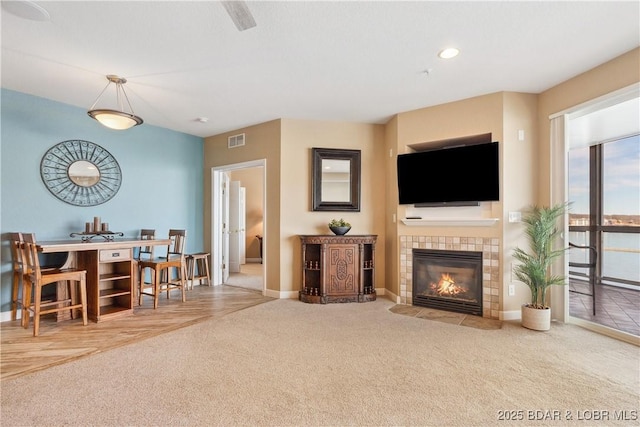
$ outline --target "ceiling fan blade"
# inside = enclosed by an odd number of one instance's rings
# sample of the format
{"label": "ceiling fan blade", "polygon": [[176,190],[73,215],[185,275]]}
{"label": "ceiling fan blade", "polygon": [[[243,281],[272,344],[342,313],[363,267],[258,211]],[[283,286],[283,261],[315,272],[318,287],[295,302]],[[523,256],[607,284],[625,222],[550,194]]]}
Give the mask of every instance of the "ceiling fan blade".
{"label": "ceiling fan blade", "polygon": [[237,28],[240,32],[256,26],[256,23],[245,1],[235,0],[228,1],[221,1],[221,2]]}

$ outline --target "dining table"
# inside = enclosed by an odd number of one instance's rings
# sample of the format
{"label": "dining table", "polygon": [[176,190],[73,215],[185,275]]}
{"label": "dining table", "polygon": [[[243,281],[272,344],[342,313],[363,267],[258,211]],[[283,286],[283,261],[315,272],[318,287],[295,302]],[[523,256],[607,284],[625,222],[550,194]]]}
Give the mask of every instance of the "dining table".
{"label": "dining table", "polygon": [[[169,246],[171,239],[165,239],[115,238],[98,236],[98,239],[73,239],[42,241],[38,241],[36,245],[39,252],[44,254],[63,253],[67,254],[66,258],[60,268],[77,268],[87,271],[86,281],[87,293],[87,310],[89,318],[96,322],[100,322],[127,315],[133,314],[134,307],[137,302],[136,294],[137,288],[137,261],[134,255],[134,249],[144,246]],[[66,287],[60,283],[56,286],[58,299],[66,299]],[[64,311],[58,317],[58,321],[70,317],[70,312]]]}

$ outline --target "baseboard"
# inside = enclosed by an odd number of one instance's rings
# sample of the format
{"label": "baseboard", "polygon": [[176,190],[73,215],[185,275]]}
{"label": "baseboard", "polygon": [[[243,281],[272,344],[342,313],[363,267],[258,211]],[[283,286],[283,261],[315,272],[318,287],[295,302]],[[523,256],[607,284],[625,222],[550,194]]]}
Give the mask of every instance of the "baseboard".
{"label": "baseboard", "polygon": [[[11,320],[11,311],[6,311],[8,312],[1,312],[0,315],[0,322],[12,321]],[[17,318],[20,319],[21,317],[21,310],[19,309],[18,311]]]}
{"label": "baseboard", "polygon": [[510,311],[500,311],[499,314],[499,319],[502,320],[521,320],[521,310],[512,310]]}
{"label": "baseboard", "polygon": [[281,291],[280,294],[280,298],[283,299],[298,299],[299,297],[299,292],[297,291]]}
{"label": "baseboard", "polygon": [[298,291],[281,291],[266,289],[265,294],[265,296],[278,299],[298,299],[299,294]]}
{"label": "baseboard", "polygon": [[261,263],[262,261],[262,259],[260,258],[246,258],[245,261],[247,263]]}
{"label": "baseboard", "polygon": [[382,296],[383,296],[396,304],[401,304],[399,296],[385,288],[380,289],[376,288],[376,294]]}

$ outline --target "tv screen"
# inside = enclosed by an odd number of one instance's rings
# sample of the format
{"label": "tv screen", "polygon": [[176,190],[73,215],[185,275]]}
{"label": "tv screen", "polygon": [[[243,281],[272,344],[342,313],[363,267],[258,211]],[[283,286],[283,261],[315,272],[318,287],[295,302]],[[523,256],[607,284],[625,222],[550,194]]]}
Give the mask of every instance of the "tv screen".
{"label": "tv screen", "polygon": [[460,204],[499,200],[499,157],[498,142],[492,142],[473,145],[451,147],[398,155],[397,160],[397,173],[400,204],[433,205]]}

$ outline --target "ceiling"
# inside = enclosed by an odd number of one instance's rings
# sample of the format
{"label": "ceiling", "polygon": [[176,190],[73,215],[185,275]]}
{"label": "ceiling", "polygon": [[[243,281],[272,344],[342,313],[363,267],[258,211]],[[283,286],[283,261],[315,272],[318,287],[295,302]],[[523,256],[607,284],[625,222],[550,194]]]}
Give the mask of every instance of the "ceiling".
{"label": "ceiling", "polygon": [[[116,74],[129,80],[124,86],[134,111],[147,123],[202,137],[213,135],[280,118],[377,123],[384,123],[394,114],[499,91],[541,92],[640,45],[640,1],[537,1],[527,2],[389,1],[322,1],[246,2],[258,25],[239,32],[219,0],[206,1],[96,1],[34,1],[49,13],[49,21],[25,20],[1,8],[2,40],[1,87],[89,109],[107,83],[106,74]],[[450,45],[460,49],[460,55],[447,61],[437,57],[437,52]]]}

